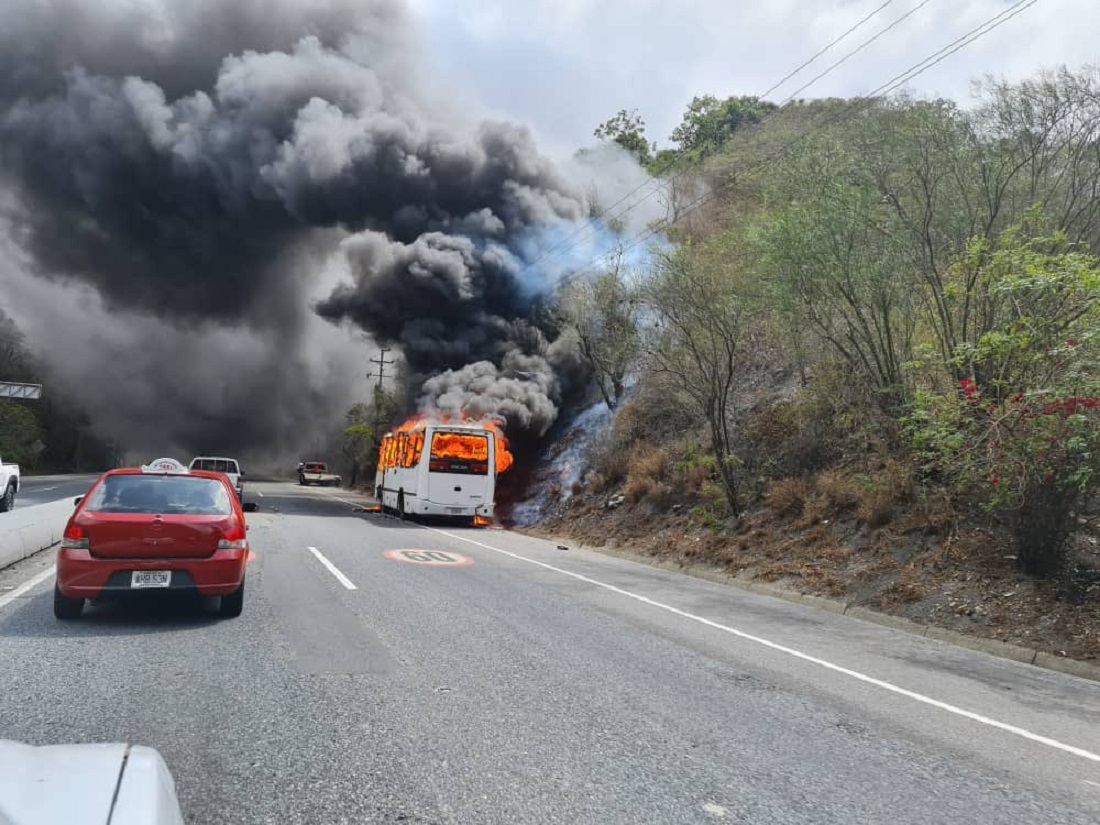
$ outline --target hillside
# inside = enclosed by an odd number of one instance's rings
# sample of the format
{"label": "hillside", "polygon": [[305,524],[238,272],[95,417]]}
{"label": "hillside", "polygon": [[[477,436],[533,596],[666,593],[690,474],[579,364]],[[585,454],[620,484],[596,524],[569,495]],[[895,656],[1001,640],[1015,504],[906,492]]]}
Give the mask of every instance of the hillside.
{"label": "hillside", "polygon": [[[1085,659],[1100,659],[1100,560],[1096,534],[1100,455],[1100,210],[1100,73],[1062,71],[1017,84],[986,82],[973,108],[926,100],[825,101],[743,112],[721,141],[661,161],[670,211],[663,242],[640,262],[629,237],[599,272],[563,287],[555,319],[584,357],[612,423],[573,433],[572,468],[520,511],[535,531],[690,565],[714,566],[748,579],[774,582],[915,620]],[[604,136],[628,146],[632,138],[605,130]]]}

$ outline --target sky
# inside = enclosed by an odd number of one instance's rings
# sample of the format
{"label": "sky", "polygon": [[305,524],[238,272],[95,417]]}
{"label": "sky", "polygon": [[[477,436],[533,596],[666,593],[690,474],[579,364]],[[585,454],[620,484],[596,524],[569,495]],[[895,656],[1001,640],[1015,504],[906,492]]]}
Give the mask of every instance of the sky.
{"label": "sky", "polygon": [[[760,94],[879,6],[885,0],[478,0],[476,6],[445,0],[409,0],[421,22],[440,76],[498,115],[528,124],[551,155],[565,155],[592,141],[592,129],[621,109],[638,109],[646,120],[649,137],[664,146],[692,96],[708,92],[717,96]],[[970,100],[973,79],[987,74],[1019,80],[1043,68],[1100,63],[1100,0],[1039,0],[1031,7],[914,80],[908,88],[920,94]],[[851,96],[868,92],[1012,5],[1013,0],[892,0],[883,10],[769,97],[777,102],[909,11],[913,13],[858,54],[801,93],[800,97]]]}

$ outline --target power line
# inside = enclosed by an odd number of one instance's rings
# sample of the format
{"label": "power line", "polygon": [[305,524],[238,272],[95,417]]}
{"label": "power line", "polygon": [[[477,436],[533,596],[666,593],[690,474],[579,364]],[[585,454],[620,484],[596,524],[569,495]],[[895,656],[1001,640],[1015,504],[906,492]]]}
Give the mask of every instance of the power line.
{"label": "power line", "polygon": [[[656,193],[665,182],[658,178],[649,178],[622,197],[605,210],[604,223],[620,219]],[[861,27],[896,0],[887,0],[793,70],[787,74],[759,96],[761,100],[806,68]],[[931,1],[924,0],[918,6],[862,44],[860,48],[850,53],[809,82],[798,89],[794,94],[803,91],[826,75],[861,49],[877,39]],[[592,233],[594,224],[588,223],[559,241],[543,253],[533,262],[525,267],[525,271],[536,267],[541,263],[551,257],[553,252],[562,247],[571,248],[581,242],[566,246],[569,241],[583,233]],[[656,189],[643,197],[617,215],[609,215],[612,211],[643,189],[657,183]],[[683,170],[672,177],[669,182],[673,183],[681,177],[687,174],[689,170]],[[760,123],[767,121],[765,116]]]}
{"label": "power line", "polygon": [[778,81],[771,87],[760,95],[761,99],[765,98],[810,65],[849,35],[853,33],[896,0],[886,0],[882,5],[870,12],[854,25],[815,54]]}
{"label": "power line", "polygon": [[790,94],[780,105],[790,102],[800,93],[865,49],[928,4],[932,0],[923,0],[919,4],[895,20],[836,61],[816,76]]}
{"label": "power line", "polygon": [[[848,52],[813,78],[781,100],[775,112],[762,118],[756,125],[761,126],[780,111],[781,107],[792,101],[796,96],[829,74],[902,23],[931,2],[931,0],[922,0],[918,4]],[[655,178],[642,184],[625,197],[628,197],[651,183],[658,183],[656,187],[616,215],[607,217],[605,222],[618,220],[653,196],[665,186],[673,186],[681,179],[693,171],[694,166],[690,165],[665,181]],[[885,9],[894,0],[888,0],[870,13],[846,32],[835,39],[814,57],[804,63],[803,67],[807,66],[866,22]],[[597,229],[591,223],[564,239],[567,240],[583,232],[589,233],[574,244],[565,248],[567,250],[579,245],[598,233]],[[762,99],[788,79],[798,73],[800,69],[791,73],[782,81],[774,85],[760,97]],[[533,266],[550,256],[550,252],[561,247],[562,241],[534,262]]]}
{"label": "power line", "polygon": [[[785,154],[787,150],[822,128],[855,116],[869,108],[881,97],[890,93],[972,43],[1036,4],[1040,0],[1017,0],[1012,5],[968,32],[884,83],[864,96],[864,101],[840,114],[829,117],[786,143],[777,151],[762,159],[744,166],[739,172],[743,173],[763,165]],[[725,187],[719,187],[689,203],[679,215],[672,219],[666,219],[637,235],[619,249],[624,254],[675,224],[717,197]]]}
{"label": "power line", "polygon": [[[778,107],[784,106],[796,96],[833,71],[927,5],[932,0],[923,0],[920,3],[844,55],[812,79],[798,88],[779,103]],[[652,190],[644,194],[617,214],[606,214],[602,221],[608,223],[620,219],[666,187],[673,186],[681,179],[693,171],[694,163],[673,175],[668,179],[652,178],[644,182],[607,209],[608,213],[647,186],[651,186]],[[895,1],[887,0],[826,46],[758,97],[762,99],[835,46]],[[543,261],[555,257],[553,253],[564,245],[567,251],[578,246],[599,234],[598,225],[591,221],[554,245],[525,269],[533,268]],[[766,115],[754,125],[760,127],[779,112],[778,108],[772,114]],[[583,233],[584,237],[571,244],[566,245],[568,241]]]}

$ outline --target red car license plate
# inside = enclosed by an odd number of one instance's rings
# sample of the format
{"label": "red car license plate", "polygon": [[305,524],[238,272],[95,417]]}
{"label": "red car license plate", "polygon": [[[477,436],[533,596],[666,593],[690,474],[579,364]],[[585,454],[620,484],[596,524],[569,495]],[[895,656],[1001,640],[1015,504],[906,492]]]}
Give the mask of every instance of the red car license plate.
{"label": "red car license plate", "polygon": [[171,571],[134,571],[132,574],[131,589],[157,588],[166,588],[170,586],[171,580]]}

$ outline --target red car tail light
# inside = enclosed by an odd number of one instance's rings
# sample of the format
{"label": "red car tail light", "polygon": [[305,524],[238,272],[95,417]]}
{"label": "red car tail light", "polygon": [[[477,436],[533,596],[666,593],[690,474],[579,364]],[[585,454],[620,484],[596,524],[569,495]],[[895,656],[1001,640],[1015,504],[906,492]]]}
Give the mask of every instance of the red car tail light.
{"label": "red car tail light", "polygon": [[247,549],[247,538],[245,530],[242,526],[238,524],[225,532],[219,541],[217,547],[220,550],[240,550]]}
{"label": "red car tail light", "polygon": [[61,544],[61,549],[89,549],[89,539],[86,532],[83,527],[74,524],[70,524],[65,531]]}

